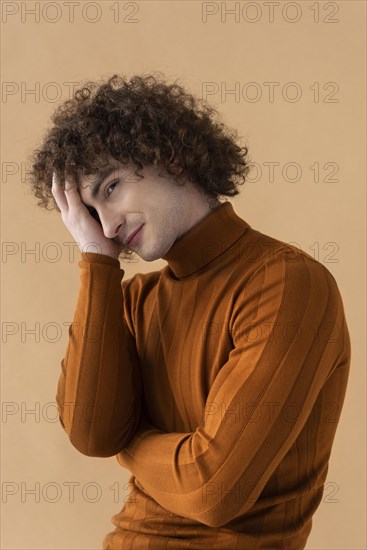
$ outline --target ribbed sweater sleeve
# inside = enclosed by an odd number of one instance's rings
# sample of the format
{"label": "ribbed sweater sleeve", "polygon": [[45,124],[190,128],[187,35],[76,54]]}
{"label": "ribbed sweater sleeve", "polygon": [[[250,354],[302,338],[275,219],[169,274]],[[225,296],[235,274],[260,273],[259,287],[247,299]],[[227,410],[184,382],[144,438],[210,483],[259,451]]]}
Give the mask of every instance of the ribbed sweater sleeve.
{"label": "ribbed sweater sleeve", "polygon": [[141,376],[135,343],[124,314],[123,285],[121,281],[125,273],[121,268],[118,260],[108,256],[94,253],[81,253],[80,270],[80,288],[73,322],[69,327],[69,337],[66,354],[61,363],[61,371],[57,388],[56,401],[58,405],[60,421],[74,447],[87,456],[104,457],[114,456],[130,441],[138,426],[141,404]]}
{"label": "ribbed sweater sleeve", "polygon": [[[131,442],[117,455],[118,462],[135,476],[145,492],[167,510],[184,517],[193,519],[212,527],[221,526],[250,510],[265,485],[304,427],[317,398],[328,378],[349,360],[350,346],[341,299],[335,280],[323,265],[299,254],[297,262],[282,249],[261,264],[242,286],[234,301],[230,329],[234,347],[215,378],[208,395],[203,423],[192,433],[165,433],[143,420]],[[194,342],[187,342],[187,353],[191,353],[190,345]],[[343,399],[341,382],[339,400]],[[299,494],[299,487],[294,492],[293,498]],[[180,323],[179,309],[176,323]],[[192,364],[191,369],[197,369],[198,365]]]}

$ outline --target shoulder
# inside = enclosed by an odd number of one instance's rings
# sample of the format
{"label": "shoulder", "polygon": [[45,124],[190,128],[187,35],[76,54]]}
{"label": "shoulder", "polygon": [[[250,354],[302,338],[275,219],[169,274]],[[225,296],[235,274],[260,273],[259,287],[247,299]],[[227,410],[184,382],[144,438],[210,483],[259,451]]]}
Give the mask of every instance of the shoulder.
{"label": "shoulder", "polygon": [[[326,267],[326,266],[304,250],[299,247],[258,231],[251,228],[246,234],[246,239],[243,246],[248,248],[252,251],[254,272],[258,269],[270,268],[273,266],[282,264],[285,266],[294,267],[294,271],[301,270],[320,273],[329,278],[335,279],[331,272]],[[250,257],[251,251],[246,256]]]}
{"label": "shoulder", "polygon": [[278,295],[282,294],[289,299],[298,300],[300,296],[308,295],[308,298],[314,302],[325,303],[325,299],[332,302],[340,302],[341,298],[335,278],[325,265],[297,246],[250,228],[244,235],[241,243],[240,258],[236,268],[238,284],[235,289],[235,297],[243,296],[242,291],[248,293],[263,293],[273,296],[277,291]]}

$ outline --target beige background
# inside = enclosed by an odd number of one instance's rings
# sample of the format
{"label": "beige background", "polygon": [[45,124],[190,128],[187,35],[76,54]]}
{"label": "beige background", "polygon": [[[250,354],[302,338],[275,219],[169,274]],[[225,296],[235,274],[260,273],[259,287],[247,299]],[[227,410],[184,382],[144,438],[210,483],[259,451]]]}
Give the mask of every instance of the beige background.
{"label": "beige background", "polygon": [[[205,98],[221,112],[225,123],[238,129],[256,166],[239,196],[231,200],[236,212],[256,229],[287,242],[295,243],[324,264],[337,280],[343,299],[352,341],[352,365],[343,414],[336,434],[323,501],[315,515],[307,549],[365,549],[365,313],[365,171],[365,1],[282,2],[274,7],[274,21],[265,2],[144,1],[140,2],[76,2],[73,20],[65,2],[15,2],[2,2],[2,178],[1,183],[2,275],[2,549],[100,549],[104,535],[113,528],[109,518],[120,510],[128,493],[128,473],[113,459],[86,458],[72,447],[55,416],[56,388],[79,288],[78,250],[57,212],[49,213],[38,208],[25,182],[28,153],[37,145],[57,104],[70,96],[70,84],[120,73],[128,75],[160,70],[171,80],[177,78],[195,94]],[[163,259],[148,263],[140,259],[135,263],[122,263],[126,277],[164,267]],[[277,163],[273,178],[269,176],[269,162]],[[269,82],[275,82],[274,98],[269,97]],[[237,15],[225,12],[237,6]],[[302,96],[294,102],[296,88]],[[236,86],[240,95],[229,94]]]}

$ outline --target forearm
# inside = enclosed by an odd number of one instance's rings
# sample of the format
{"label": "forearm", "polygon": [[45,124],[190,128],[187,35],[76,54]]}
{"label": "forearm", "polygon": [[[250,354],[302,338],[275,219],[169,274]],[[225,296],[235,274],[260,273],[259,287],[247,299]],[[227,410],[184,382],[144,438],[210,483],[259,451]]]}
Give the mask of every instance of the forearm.
{"label": "forearm", "polygon": [[141,405],[141,381],[140,368],[134,340],[124,319],[121,283],[124,272],[119,266],[119,261],[107,256],[82,253],[80,287],[73,323],[69,326],[69,341],[65,357],[61,363],[62,371],[59,379],[56,398],[59,408],[60,420],[73,445],[85,455],[103,457],[115,455],[130,441],[137,428]]}

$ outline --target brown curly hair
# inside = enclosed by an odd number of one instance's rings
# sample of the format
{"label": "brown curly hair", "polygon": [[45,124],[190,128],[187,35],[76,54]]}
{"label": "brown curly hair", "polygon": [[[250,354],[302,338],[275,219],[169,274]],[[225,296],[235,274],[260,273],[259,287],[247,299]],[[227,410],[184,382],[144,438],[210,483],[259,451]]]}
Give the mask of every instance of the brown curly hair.
{"label": "brown curly hair", "polygon": [[[186,179],[200,187],[205,194],[217,200],[220,195],[233,197],[238,194],[238,185],[244,184],[249,168],[249,163],[246,157],[249,149],[236,145],[237,131],[226,128],[223,123],[214,119],[220,116],[215,109],[187,92],[177,81],[169,85],[159,71],[153,74],[132,76],[130,80],[116,74],[105,81],[88,81],[75,91],[74,97],[61,104],[51,116],[52,126],[47,132],[40,147],[30,154],[31,169],[27,177],[30,181],[33,194],[39,200],[37,205],[43,208],[60,211],[51,192],[52,176],[54,171],[60,184],[64,187],[66,178],[80,185],[80,175],[100,174],[105,166],[114,160],[133,167],[138,178],[145,177],[138,171],[146,165],[155,165],[177,179]],[[183,169],[178,177],[170,165],[174,160]]]}

